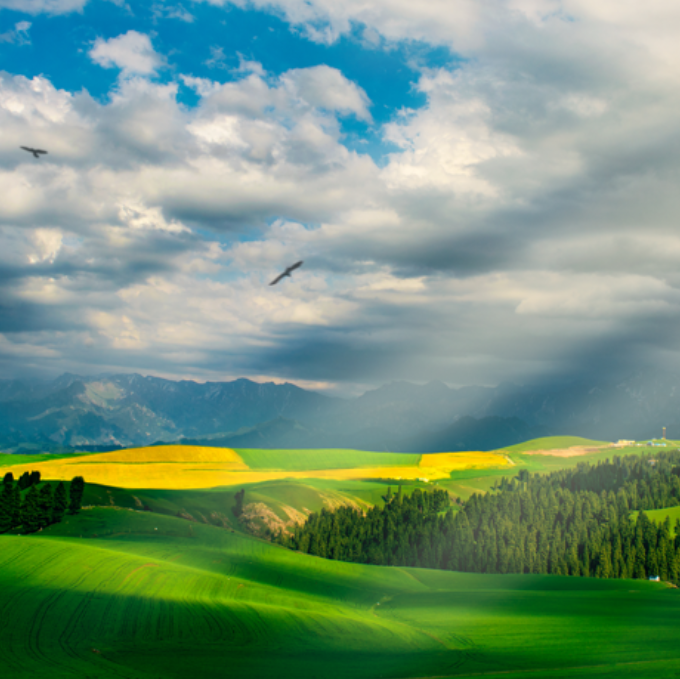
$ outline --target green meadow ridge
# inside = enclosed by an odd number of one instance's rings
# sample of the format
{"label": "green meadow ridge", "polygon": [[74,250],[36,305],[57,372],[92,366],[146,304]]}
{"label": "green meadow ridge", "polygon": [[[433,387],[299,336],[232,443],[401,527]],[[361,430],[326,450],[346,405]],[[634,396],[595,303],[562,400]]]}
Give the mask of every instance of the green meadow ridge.
{"label": "green meadow ridge", "polygon": [[[650,576],[680,584],[680,518],[673,533],[669,515],[661,524],[651,520],[644,511],[680,505],[680,454],[679,450],[644,456],[617,457],[593,465],[581,462],[576,468],[538,476],[522,469],[514,479],[503,478],[494,484],[492,492],[472,495],[460,512],[442,511],[448,504],[445,491],[425,492],[416,489],[410,497],[390,494],[383,508],[375,507],[364,513],[348,507],[312,514],[303,526],[296,528],[292,537],[279,536],[278,541],[292,549],[329,558],[363,563],[433,568],[482,573],[524,573],[645,579]],[[640,510],[636,522],[631,519],[632,510]]]}
{"label": "green meadow ridge", "polygon": [[[678,508],[676,453],[632,447],[623,462],[605,460],[611,449],[587,454],[593,465],[571,458],[527,453],[594,442],[564,438],[539,440],[505,451],[514,465],[495,469],[464,469],[434,483],[371,480],[287,479],[205,490],[130,489],[86,483],[80,511],[31,534],[19,527],[0,536],[0,677],[67,679],[194,679],[198,676],[258,679],[431,679],[484,677],[488,679],[571,679],[575,677],[657,679],[680,674],[677,628],[680,621],[680,589],[640,579],[570,577],[536,573],[513,574],[477,573],[322,558],[253,537],[235,514],[263,504],[284,523],[292,509],[333,520],[332,506],[351,516],[390,518],[407,537],[403,558],[413,552],[436,560],[442,556],[421,548],[439,529],[466,518],[472,532],[474,513],[491,512],[497,534],[516,523],[516,511],[532,493],[556,497],[551,511],[562,514],[569,491],[583,512],[582,493],[599,512],[586,522],[586,534],[601,523],[603,541],[613,521],[602,522],[611,495],[626,499],[634,537],[640,532],[645,558],[664,543],[663,521]],[[387,535],[365,523],[359,534],[373,556],[390,541],[389,520]],[[267,464],[303,464],[296,451],[267,451]],[[19,491],[23,499],[32,490],[59,483],[40,481]],[[566,540],[571,523],[557,521]],[[642,517],[662,513],[656,524]],[[624,504],[615,519],[624,524]],[[535,505],[534,515],[540,518],[545,508]],[[255,462],[260,451],[249,451]]]}
{"label": "green meadow ridge", "polygon": [[157,679],[193,679],[197,676],[261,679],[353,679],[445,677],[576,677],[665,677],[680,669],[676,622],[680,619],[680,592],[658,583],[532,575],[480,575],[421,569],[370,566],[321,559],[207,525],[141,511],[99,507],[85,510],[35,535],[0,537],[0,667],[3,677]]}

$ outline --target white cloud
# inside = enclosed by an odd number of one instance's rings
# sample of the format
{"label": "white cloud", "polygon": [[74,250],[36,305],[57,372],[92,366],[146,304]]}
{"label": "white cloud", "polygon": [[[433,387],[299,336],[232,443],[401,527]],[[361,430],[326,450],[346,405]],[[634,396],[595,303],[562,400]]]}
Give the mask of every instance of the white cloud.
{"label": "white cloud", "polygon": [[249,74],[251,73],[261,77],[265,77],[266,73],[261,63],[254,61],[245,59],[242,54],[238,54],[239,58],[239,66],[236,70],[237,73]]}
{"label": "white cloud", "polygon": [[225,61],[226,58],[224,52],[224,48],[219,46],[210,46],[210,58],[204,62],[209,68],[220,68],[222,69],[227,68]]}
{"label": "white cloud", "polygon": [[[181,76],[201,97],[195,109],[178,105],[177,86],[148,80],[161,64],[147,36],[100,41],[96,59],[125,73],[105,104],[56,89],[46,78],[1,77],[0,83],[0,183],[5,191],[0,206],[0,256],[11,280],[4,289],[10,297],[45,304],[67,327],[75,298],[90,326],[51,348],[76,363],[87,333],[93,354],[108,365],[147,365],[158,372],[214,375],[233,374],[287,374],[314,381],[410,378],[491,383],[579,360],[607,342],[620,347],[648,326],[650,352],[678,332],[680,271],[677,117],[680,54],[670,38],[680,25],[679,13],[668,3],[655,3],[649,13],[633,3],[588,3],[527,0],[417,4],[383,0],[371,3],[282,0],[275,6],[318,41],[329,41],[361,22],[375,45],[406,37],[451,46],[465,57],[450,67],[423,68],[415,86],[426,101],[421,108],[404,111],[379,131],[397,148],[379,168],[369,157],[345,148],[339,118],[349,115],[371,123],[370,102],[361,87],[327,65],[289,71],[276,78],[243,57],[230,82]],[[302,258],[305,266],[273,289],[266,284],[285,266]],[[50,151],[39,163],[17,149],[17,138]],[[225,53],[212,52],[217,66]]]}
{"label": "white cloud", "polygon": [[11,77],[0,73],[0,109],[7,113],[15,120],[22,119],[34,126],[41,127],[51,124],[64,122],[68,113],[72,111],[72,104],[73,96],[65,91],[55,89],[49,81],[43,77],[39,76],[29,79],[22,76]]}
{"label": "white cloud", "polygon": [[164,217],[160,208],[156,207],[151,208],[141,205],[133,205],[125,204],[120,206],[118,213],[119,217],[124,229],[140,230],[163,231],[171,233],[178,233],[189,232],[189,229],[175,220],[167,221]]}
{"label": "white cloud", "polygon": [[16,23],[14,29],[7,31],[4,33],[0,34],[0,43],[12,43],[20,45],[28,45],[31,41],[28,32],[32,24],[26,21],[21,21]]}
{"label": "white cloud", "polygon": [[240,132],[240,120],[238,116],[232,115],[218,115],[209,120],[196,121],[189,124],[187,129],[203,142],[209,145],[219,145],[236,149],[244,149],[248,147]]}
{"label": "white cloud", "polygon": [[495,198],[502,189],[479,174],[478,167],[490,160],[521,155],[521,151],[513,137],[493,128],[492,111],[489,105],[470,85],[464,73],[455,75],[443,69],[433,74],[422,76],[418,89],[428,94],[429,106],[405,116],[404,121],[388,124],[385,128],[385,138],[400,147],[403,151],[392,156],[383,173],[386,183],[396,191],[417,191],[426,188],[438,189],[456,196],[470,194]]}
{"label": "white cloud", "polygon": [[283,85],[288,88],[296,95],[313,107],[326,109],[344,114],[353,113],[358,119],[370,121],[371,117],[368,111],[370,102],[365,92],[354,83],[346,79],[338,69],[322,65],[315,67],[289,70],[282,78]]}
{"label": "white cloud", "polygon": [[[477,37],[473,33],[480,16],[484,15],[484,6],[472,0],[430,0],[426,3],[410,3],[403,0],[378,0],[368,3],[361,0],[345,0],[341,3],[330,0],[250,0],[249,4],[261,10],[269,10],[273,7],[282,13],[290,23],[302,27],[311,40],[329,45],[341,35],[350,32],[353,24],[363,24],[374,29],[390,40],[424,40],[430,42],[449,42],[454,40],[460,44],[468,44]],[[240,0],[205,0],[213,5],[242,4]]]}
{"label": "white cloud", "polygon": [[[679,49],[676,38],[680,15],[680,10],[674,0],[651,0],[643,6],[633,0],[603,0],[597,3],[586,0],[493,0],[484,4],[473,0],[430,0],[425,3],[414,3],[401,0],[377,0],[367,3],[363,0],[345,0],[341,3],[330,0],[249,0],[249,5],[265,11],[275,10],[283,14],[288,22],[305,30],[310,39],[327,44],[352,31],[354,26],[360,25],[390,41],[417,40],[434,45],[449,45],[458,53],[478,53],[485,49],[492,52],[500,34],[505,34],[519,41],[523,39],[517,28],[525,24],[539,31],[562,22],[571,34],[578,25],[592,31],[592,39],[607,43],[613,39],[644,49],[669,64],[677,59]],[[242,0],[203,0],[214,5],[243,5]]]}
{"label": "white cloud", "polygon": [[[680,292],[658,279],[632,274],[615,276],[596,274],[569,275],[542,272],[536,273],[526,288],[521,301],[515,311],[521,315],[535,315],[545,319],[553,317],[566,318],[577,322],[585,319],[606,320],[628,318],[635,320],[644,316],[670,313],[677,314],[680,309]],[[539,279],[542,285],[537,285]]]}
{"label": "white cloud", "polygon": [[28,261],[32,264],[48,262],[53,263],[62,247],[63,235],[59,229],[36,229],[31,236],[36,250],[28,256]]}
{"label": "white cloud", "polygon": [[82,11],[89,0],[0,0],[0,9],[4,8],[36,15],[43,13],[56,15]]}
{"label": "white cloud", "polygon": [[152,75],[162,66],[163,60],[154,50],[149,36],[130,29],[128,32],[117,37],[106,40],[98,37],[89,53],[90,58],[96,63],[105,68],[120,68],[123,76],[144,75]]}
{"label": "white cloud", "polygon": [[177,19],[186,23],[194,23],[195,17],[181,5],[167,5],[162,2],[157,2],[152,5],[151,10],[155,19]]}

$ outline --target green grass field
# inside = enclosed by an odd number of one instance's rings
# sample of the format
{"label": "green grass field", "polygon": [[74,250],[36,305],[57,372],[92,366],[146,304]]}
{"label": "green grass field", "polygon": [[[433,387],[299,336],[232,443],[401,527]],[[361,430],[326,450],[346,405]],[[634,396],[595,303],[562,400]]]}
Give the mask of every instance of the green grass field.
{"label": "green grass field", "polygon": [[[675,536],[675,527],[676,521],[680,519],[680,506],[673,507],[654,510],[644,510],[650,519],[658,523],[663,523],[668,516],[670,518],[671,534]],[[638,516],[638,512],[632,512],[631,514],[634,519]]]}
{"label": "green grass field", "polygon": [[[244,501],[246,505],[264,505],[272,514],[269,527],[273,530],[281,529],[295,518],[302,520],[311,512],[319,511],[323,508],[349,504],[364,508],[383,503],[383,497],[387,491],[387,485],[378,482],[322,479],[268,481],[244,486],[246,492]],[[83,506],[112,506],[137,510],[148,508],[150,512],[174,517],[179,516],[193,521],[231,529],[242,533],[247,532],[247,527],[236,519],[232,511],[235,504],[235,495],[239,490],[239,486],[202,490],[143,489],[127,489],[88,483],[85,488]],[[419,484],[405,483],[402,488],[405,494],[410,494]],[[248,524],[251,530],[256,527],[264,528],[267,524],[266,520]]]}
{"label": "green grass field", "polygon": [[[523,467],[531,472],[546,473],[575,467],[582,462],[596,463],[615,456],[632,455],[646,455],[665,450],[675,449],[680,447],[679,441],[665,441],[667,447],[658,447],[643,445],[635,445],[618,448],[612,447],[606,447],[601,450],[593,450],[584,455],[565,457],[548,454],[536,454],[536,451],[548,451],[563,450],[574,447],[593,449],[604,446],[610,446],[609,442],[598,441],[576,437],[563,437],[549,437],[536,439],[503,449],[517,467]],[[507,469],[502,475],[511,475]]]}
{"label": "green grass field", "polygon": [[10,466],[14,465],[35,463],[73,457],[80,455],[87,455],[87,453],[48,454],[12,454],[0,453],[0,467]]}
{"label": "green grass field", "polygon": [[[680,676],[680,647],[676,633],[680,620],[680,591],[659,583],[546,576],[484,575],[348,564],[295,553],[247,535],[231,511],[238,486],[205,490],[127,489],[87,483],[82,513],[31,536],[0,535],[0,677],[156,679],[197,679],[201,677],[339,679],[480,677],[506,679],[593,677],[663,678]],[[245,504],[265,506],[284,522],[294,512],[307,512],[347,502],[365,506],[380,503],[388,487],[380,481],[302,478],[265,481],[246,485]],[[526,443],[523,450],[507,450],[515,466],[503,469],[466,469],[436,483],[464,497],[488,490],[502,475],[513,476],[523,467],[544,471],[622,453],[611,449],[570,458],[525,454],[531,451],[595,445],[589,441],[562,437]],[[387,454],[331,450],[326,461],[307,462],[325,451],[239,451],[248,464],[299,470],[304,463],[327,469],[378,454],[383,463]],[[650,516],[663,513],[680,516],[680,507],[649,512]],[[430,484],[404,482],[405,493]],[[650,450],[635,447],[631,452],[639,455]]]}
{"label": "green grass field", "polygon": [[327,678],[515,676],[519,677],[586,676],[662,677],[680,669],[676,627],[680,619],[680,592],[656,583],[539,576],[491,576],[347,564],[303,555],[207,525],[126,509],[94,508],[34,536],[0,536],[0,660],[3,677],[123,677],[131,679],[217,677],[274,677]]}

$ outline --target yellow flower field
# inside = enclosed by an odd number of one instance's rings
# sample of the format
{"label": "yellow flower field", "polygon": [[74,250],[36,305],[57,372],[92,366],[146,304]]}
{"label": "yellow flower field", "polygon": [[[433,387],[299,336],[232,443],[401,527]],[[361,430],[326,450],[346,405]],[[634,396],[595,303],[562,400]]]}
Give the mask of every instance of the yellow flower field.
{"label": "yellow flower field", "polygon": [[76,476],[83,476],[86,482],[135,489],[195,489],[239,485],[286,478],[301,479],[314,478],[344,480],[375,479],[384,478],[411,480],[421,478],[432,480],[448,478],[452,471],[506,466],[511,463],[503,454],[479,452],[428,454],[420,456],[418,464],[301,471],[251,470],[233,449],[173,445],[145,448],[132,449],[5,467],[2,471],[11,471],[16,478],[25,471],[40,471],[42,478],[52,480],[69,480]]}

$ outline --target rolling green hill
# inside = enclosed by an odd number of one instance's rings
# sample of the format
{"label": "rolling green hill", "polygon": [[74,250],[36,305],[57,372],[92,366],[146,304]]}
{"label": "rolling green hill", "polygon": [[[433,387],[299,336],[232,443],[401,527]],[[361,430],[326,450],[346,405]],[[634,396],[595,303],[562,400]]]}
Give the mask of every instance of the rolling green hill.
{"label": "rolling green hill", "polygon": [[[383,501],[382,497],[386,492],[386,485],[375,482],[325,479],[321,480],[310,479],[305,481],[295,480],[267,481],[246,486],[245,503],[248,515],[253,515],[253,521],[239,522],[232,511],[238,487],[231,487],[206,490],[140,489],[132,490],[87,483],[83,500],[84,506],[112,506],[137,510],[145,509],[154,513],[179,517],[192,521],[232,529],[243,532],[248,528],[255,530],[266,526],[275,531],[283,529],[295,520],[303,521],[310,512],[318,511],[325,507],[343,505],[352,505],[364,508]],[[411,493],[414,485],[405,485],[403,492]]]}
{"label": "rolling green hill", "polygon": [[491,677],[664,677],[680,670],[676,628],[680,619],[680,592],[657,583],[540,576],[494,576],[357,565],[311,557],[207,525],[130,509],[93,508],[33,536],[0,536],[0,660],[3,677],[114,677],[140,679],[214,677],[393,678],[486,676]]}
{"label": "rolling green hill", "polygon": [[[513,478],[522,467],[533,472],[547,472],[574,467],[584,461],[596,461],[627,454],[642,455],[659,449],[644,446],[616,449],[603,442],[575,437],[562,436],[537,439],[497,451],[495,457],[504,464],[480,468],[474,453],[457,453],[449,457],[469,460],[470,467],[446,471],[433,478],[431,471],[417,466],[425,459],[437,456],[349,450],[294,450],[194,448],[190,446],[166,446],[91,455],[65,456],[39,455],[0,455],[0,467],[14,464],[16,474],[34,467],[43,469],[43,478],[48,478],[46,462],[64,460],[67,464],[60,468],[63,478],[70,480],[75,474],[83,474],[88,482],[84,504],[136,508],[148,507],[153,511],[243,531],[245,525],[236,521],[231,511],[236,490],[245,487],[250,529],[263,534],[269,529],[276,531],[303,520],[310,512],[340,504],[353,504],[360,507],[382,502],[386,484],[402,483],[406,492],[435,483],[466,501],[473,493],[486,492],[503,477]],[[239,470],[234,463],[222,463],[211,458],[230,453],[244,468]],[[201,474],[209,481],[199,483],[207,488],[186,489]],[[122,488],[126,479],[135,479],[134,488]],[[94,482],[96,472],[103,478],[98,486]],[[193,462],[190,457],[192,449],[200,454]],[[418,480],[421,476],[430,479],[426,483]],[[140,481],[150,484],[144,489]]]}

